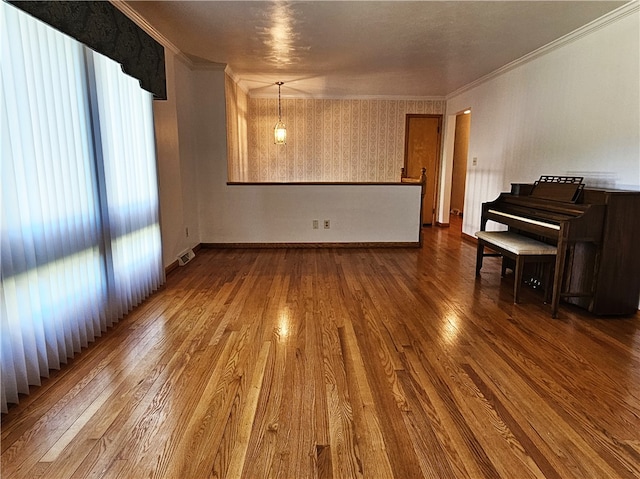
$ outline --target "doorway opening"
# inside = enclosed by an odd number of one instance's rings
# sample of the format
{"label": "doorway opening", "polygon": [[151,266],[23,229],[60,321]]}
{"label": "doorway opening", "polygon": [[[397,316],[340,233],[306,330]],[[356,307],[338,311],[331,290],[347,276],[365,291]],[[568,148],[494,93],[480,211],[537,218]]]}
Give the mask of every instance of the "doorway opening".
{"label": "doorway opening", "polygon": [[471,114],[470,109],[455,115],[455,125],[451,187],[450,201],[449,220],[450,226],[462,232],[462,219],[464,212],[465,191],[468,160],[469,136],[470,132]]}

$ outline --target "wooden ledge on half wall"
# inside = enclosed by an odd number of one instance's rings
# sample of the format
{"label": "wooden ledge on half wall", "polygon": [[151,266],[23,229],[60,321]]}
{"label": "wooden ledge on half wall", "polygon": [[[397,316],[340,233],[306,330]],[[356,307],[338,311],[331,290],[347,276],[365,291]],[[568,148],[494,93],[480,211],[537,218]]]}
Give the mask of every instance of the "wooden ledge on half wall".
{"label": "wooden ledge on half wall", "polygon": [[[421,184],[419,179],[415,181],[387,182],[233,182],[229,181],[225,184],[229,186],[416,186]],[[414,179],[406,179],[410,181]]]}

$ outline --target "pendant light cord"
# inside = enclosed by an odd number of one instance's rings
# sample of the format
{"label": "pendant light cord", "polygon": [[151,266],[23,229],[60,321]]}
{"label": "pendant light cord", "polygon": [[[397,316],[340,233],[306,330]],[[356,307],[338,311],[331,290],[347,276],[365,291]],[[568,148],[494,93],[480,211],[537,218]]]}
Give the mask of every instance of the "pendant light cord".
{"label": "pendant light cord", "polygon": [[278,118],[280,122],[281,120],[281,85],[284,83],[282,82],[276,82],[276,85],[277,83],[279,89],[278,92]]}

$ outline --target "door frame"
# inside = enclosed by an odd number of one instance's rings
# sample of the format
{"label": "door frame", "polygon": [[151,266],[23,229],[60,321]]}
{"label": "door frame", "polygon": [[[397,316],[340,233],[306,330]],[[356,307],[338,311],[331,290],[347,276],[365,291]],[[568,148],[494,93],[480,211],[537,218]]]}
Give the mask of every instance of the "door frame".
{"label": "door frame", "polygon": [[[434,189],[432,202],[433,206],[431,214],[431,225],[436,225],[437,212],[439,207],[439,201],[440,175],[442,159],[441,157],[442,153],[443,118],[443,114],[425,114],[407,113],[405,121],[405,137],[404,160],[404,165],[405,171],[408,171],[408,164],[409,128],[410,118],[437,118],[438,120],[437,142],[434,178]],[[420,219],[422,227],[426,224],[424,221],[424,216],[423,212]]]}
{"label": "door frame", "polygon": [[[453,196],[453,190],[455,182],[454,174],[457,164],[459,168],[461,163],[464,163],[465,175],[462,182],[465,193],[462,198],[463,202],[463,206],[462,213],[464,213],[464,201],[466,197],[466,186],[469,167],[468,162],[469,157],[468,150],[470,141],[471,121],[471,108],[466,109],[451,116],[453,123],[453,145],[451,151],[451,169],[449,195],[449,205],[447,209],[449,214],[449,222],[450,224],[451,208],[451,199]],[[458,128],[459,118],[468,118],[467,135],[467,139],[466,144],[467,154],[465,157],[456,159],[456,147],[458,140]],[[445,185],[447,180],[445,178]]]}

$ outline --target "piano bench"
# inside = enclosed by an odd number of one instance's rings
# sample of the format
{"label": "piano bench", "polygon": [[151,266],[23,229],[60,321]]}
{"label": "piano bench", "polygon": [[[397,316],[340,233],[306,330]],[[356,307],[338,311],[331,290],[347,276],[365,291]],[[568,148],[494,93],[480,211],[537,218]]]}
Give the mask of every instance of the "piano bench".
{"label": "piano bench", "polygon": [[545,263],[545,300],[548,300],[548,286],[551,268],[556,259],[557,247],[510,231],[500,231],[496,232],[480,231],[475,233],[478,240],[477,247],[476,276],[480,276],[484,256],[496,256],[495,254],[485,253],[483,248],[487,247],[496,252],[501,256],[509,258],[515,261],[514,280],[514,304],[519,302],[519,289],[522,279],[523,268],[525,263]]}

